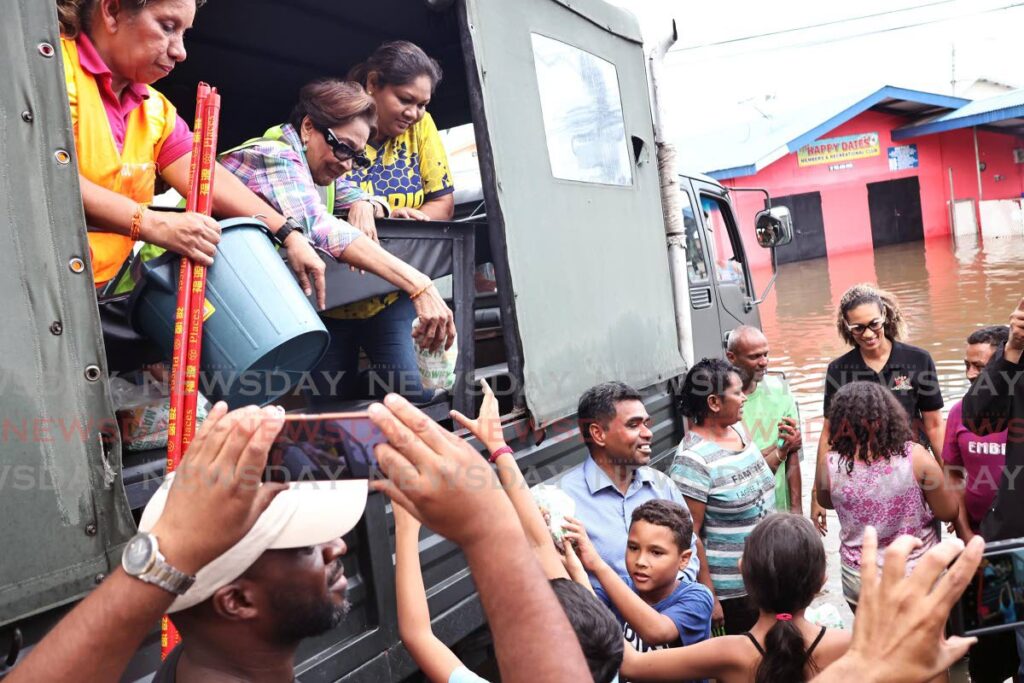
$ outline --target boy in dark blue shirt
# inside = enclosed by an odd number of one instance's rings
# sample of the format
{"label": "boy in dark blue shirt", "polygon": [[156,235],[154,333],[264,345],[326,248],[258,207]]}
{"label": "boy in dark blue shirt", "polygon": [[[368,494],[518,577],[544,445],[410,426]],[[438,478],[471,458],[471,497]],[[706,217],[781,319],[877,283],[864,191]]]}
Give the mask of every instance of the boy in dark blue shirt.
{"label": "boy in dark blue shirt", "polygon": [[579,520],[571,520],[565,525],[566,537],[576,544],[583,567],[600,581],[597,596],[610,606],[622,625],[625,640],[640,652],[696,643],[709,638],[713,596],[701,583],[679,580],[679,574],[688,564],[691,553],[692,521],[686,509],[673,501],[651,500],[636,508],[632,515],[625,555],[629,579],[625,581],[598,555]]}

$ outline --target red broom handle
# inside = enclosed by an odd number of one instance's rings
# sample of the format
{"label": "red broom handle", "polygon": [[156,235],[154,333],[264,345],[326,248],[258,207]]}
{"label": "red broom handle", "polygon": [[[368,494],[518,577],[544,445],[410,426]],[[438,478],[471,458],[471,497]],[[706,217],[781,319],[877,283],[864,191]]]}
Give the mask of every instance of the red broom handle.
{"label": "red broom handle", "polygon": [[[172,358],[172,376],[168,422],[167,473],[174,472],[183,454],[182,425],[184,414],[184,393],[188,346],[186,328],[191,301],[191,282],[193,278],[193,265],[190,259],[182,256],[180,263]],[[186,200],[186,211],[196,211],[197,207],[199,180],[199,164],[202,153],[204,128],[204,103],[211,90],[207,84],[201,82],[197,89],[196,108],[190,169],[190,190]]]}
{"label": "red broom handle", "polygon": [[[202,307],[205,289],[205,269],[192,263],[191,259],[183,256],[180,263],[172,359],[172,380],[168,421],[167,473],[171,473],[176,469],[194,434],[199,354],[198,342],[193,354],[192,343],[193,338],[201,339]],[[186,201],[186,210],[210,215],[210,182],[206,182],[205,205],[203,198],[203,162],[206,158],[205,151],[216,147],[216,118],[212,135],[212,145],[206,103],[214,91],[206,83],[200,83],[197,89],[196,108],[190,171],[190,188]],[[180,635],[168,617],[164,616],[161,623],[161,655],[164,660],[181,641]],[[200,309],[198,332],[192,328],[192,312],[197,301]],[[202,288],[197,296],[192,296],[198,270]],[[206,175],[212,178],[212,168],[207,167]]]}
{"label": "red broom handle", "polygon": [[[197,411],[198,383],[202,344],[202,334],[205,312],[206,267],[194,264],[191,283],[190,304],[188,312],[188,350],[186,356],[184,393],[184,418],[182,426],[182,453],[186,452],[195,432]],[[214,88],[204,102],[204,133],[200,163],[197,203],[197,212],[208,216],[212,214],[212,200],[220,108],[220,96]]]}

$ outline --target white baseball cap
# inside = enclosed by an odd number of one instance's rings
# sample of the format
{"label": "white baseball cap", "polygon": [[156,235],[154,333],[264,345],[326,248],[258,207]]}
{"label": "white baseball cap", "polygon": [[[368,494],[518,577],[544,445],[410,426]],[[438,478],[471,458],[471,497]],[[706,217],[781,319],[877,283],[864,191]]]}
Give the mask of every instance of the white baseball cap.
{"label": "white baseball cap", "polygon": [[[252,528],[237,544],[198,571],[195,582],[185,594],[178,596],[166,612],[173,613],[193,607],[211,597],[215,591],[239,577],[267,550],[305,547],[325,543],[340,537],[352,529],[362,516],[368,494],[368,481],[364,479],[331,481],[303,481],[289,484],[287,489],[277,495]],[[145,533],[152,529],[162,514],[174,476],[172,472],[152,497],[143,512],[138,529]],[[194,533],[203,533],[201,528]]]}

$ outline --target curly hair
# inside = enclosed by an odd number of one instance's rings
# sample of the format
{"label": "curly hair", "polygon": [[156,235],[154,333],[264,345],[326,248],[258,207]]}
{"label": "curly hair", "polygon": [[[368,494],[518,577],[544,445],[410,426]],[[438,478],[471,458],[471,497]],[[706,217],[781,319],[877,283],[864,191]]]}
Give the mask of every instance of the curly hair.
{"label": "curly hair", "polygon": [[687,509],[678,503],[668,500],[654,499],[643,503],[633,511],[631,518],[631,525],[639,521],[667,528],[673,534],[673,539],[681,553],[689,549],[692,540],[693,528],[692,520]]}
{"label": "curly hair", "polygon": [[853,309],[865,304],[872,303],[877,305],[885,320],[883,330],[884,336],[890,340],[896,340],[905,337],[907,331],[905,321],[897,300],[895,296],[868,283],[862,283],[850,287],[843,295],[837,308],[835,324],[840,337],[851,347],[857,347],[857,341],[847,327],[847,314]]}
{"label": "curly hair", "polygon": [[[71,39],[76,37],[88,27],[92,12],[97,0],[56,0],[57,12],[61,35]],[[142,9],[148,2],[158,3],[162,0],[125,0],[124,5],[127,10],[136,12]],[[207,0],[195,0],[197,9],[203,6]]]}
{"label": "curly hair", "polygon": [[905,457],[906,444],[914,439],[907,413],[889,390],[876,382],[856,381],[841,387],[832,399],[828,416],[830,432],[829,443],[830,449],[838,454],[840,463],[845,464],[848,473],[852,473],[855,459],[867,462],[877,458]]}
{"label": "curly hair", "polygon": [[688,371],[678,396],[679,411],[698,425],[702,424],[710,412],[708,398],[713,395],[722,397],[730,383],[730,375],[734,374],[742,381],[743,376],[740,369],[724,360],[717,358],[704,358],[698,362]]}

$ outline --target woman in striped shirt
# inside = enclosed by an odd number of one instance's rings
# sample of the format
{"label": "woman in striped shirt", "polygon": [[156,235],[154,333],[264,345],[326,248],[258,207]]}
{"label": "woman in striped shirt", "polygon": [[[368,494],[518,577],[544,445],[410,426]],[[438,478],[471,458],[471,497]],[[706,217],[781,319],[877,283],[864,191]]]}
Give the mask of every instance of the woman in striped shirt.
{"label": "woman in striped shirt", "polygon": [[770,465],[779,466],[777,462],[769,463],[743,429],[741,422],[743,406],[746,400],[738,369],[721,359],[704,359],[694,365],[686,376],[680,398],[680,409],[690,420],[688,431],[678,448],[669,473],[683,494],[693,519],[694,531],[702,541],[697,545],[702,567],[697,579],[710,589],[715,597],[711,628],[730,634],[740,634],[750,629],[758,619],[758,610],[748,598],[739,567],[744,542],[757,523],[773,511],[775,479]]}

